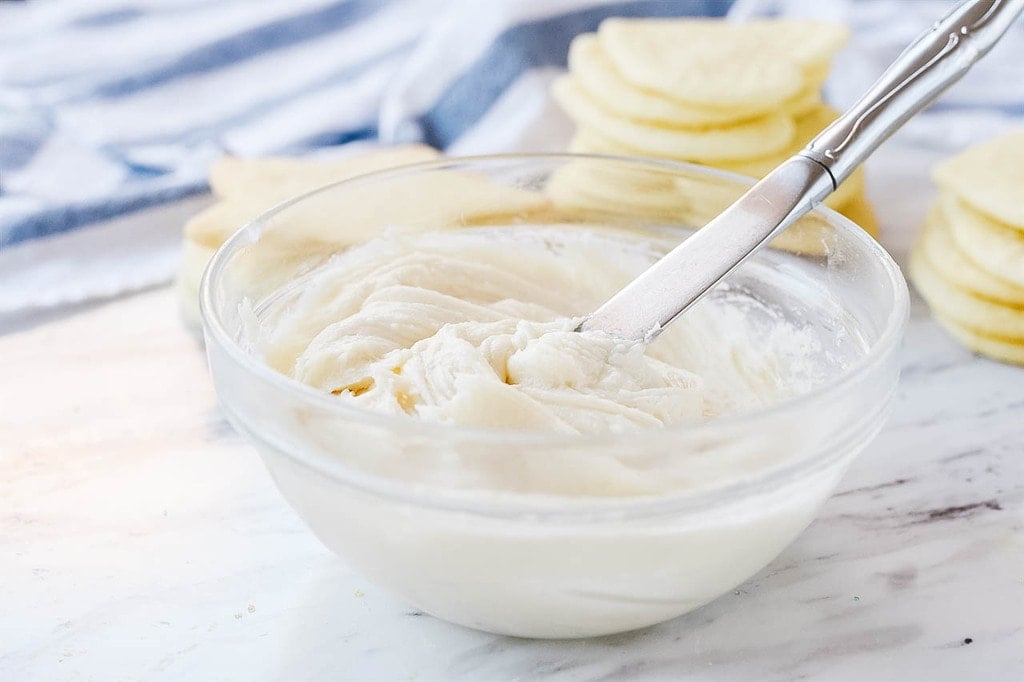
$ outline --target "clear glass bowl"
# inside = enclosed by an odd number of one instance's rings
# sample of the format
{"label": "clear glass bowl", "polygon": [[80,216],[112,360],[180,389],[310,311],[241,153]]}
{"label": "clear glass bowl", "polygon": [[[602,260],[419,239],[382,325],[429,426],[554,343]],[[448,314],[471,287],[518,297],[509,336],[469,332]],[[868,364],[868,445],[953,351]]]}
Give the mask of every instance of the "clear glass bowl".
{"label": "clear glass bowl", "polygon": [[[897,352],[907,317],[908,295],[898,267],[876,242],[840,214],[821,208],[739,269],[728,284],[819,337],[829,353],[853,358],[812,391],[755,412],[666,429],[583,437],[456,427],[366,412],[272,370],[250,348],[261,315],[284,288],[302,286],[302,276],[339,251],[399,224],[407,229],[514,229],[528,225],[601,226],[671,247],[735,199],[751,181],[705,168],[674,163],[572,155],[518,155],[434,161],[332,184],[285,203],[244,227],[221,248],[206,272],[201,291],[202,316],[211,372],[224,410],[235,427],[255,444],[282,494],[321,540],[369,579],[432,615],[470,627],[522,637],[580,637],[621,632],[665,621],[699,607],[746,580],[773,559],[809,524],[854,457],[877,434],[885,419],[898,379]],[[610,464],[627,473],[673,472],[674,489],[655,495],[600,495],[584,484]],[[581,481],[582,495],[547,489],[553,478]]]}

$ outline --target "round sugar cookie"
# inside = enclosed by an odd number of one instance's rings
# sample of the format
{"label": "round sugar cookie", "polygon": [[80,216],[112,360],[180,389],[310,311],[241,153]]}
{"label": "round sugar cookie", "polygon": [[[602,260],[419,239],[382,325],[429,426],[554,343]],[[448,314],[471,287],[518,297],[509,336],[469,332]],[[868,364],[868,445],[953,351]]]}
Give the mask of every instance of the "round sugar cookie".
{"label": "round sugar cookie", "polygon": [[674,222],[680,219],[678,202],[654,200],[648,195],[647,201],[610,196],[599,192],[591,187],[577,183],[570,179],[553,175],[544,189],[552,202],[563,210],[568,208],[588,213],[620,215],[625,210],[639,218],[656,221]]}
{"label": "round sugar cookie", "polygon": [[[479,225],[506,224],[550,209],[549,200],[540,192],[503,185],[484,176],[453,170],[425,175],[402,175],[383,185],[372,183],[356,186],[342,193],[328,191],[313,194],[270,218],[262,225],[260,240],[239,256],[236,272],[242,280],[258,283],[253,291],[269,291],[283,282],[302,265],[317,262],[340,249],[369,240],[389,227],[397,226],[406,231],[453,229]],[[186,223],[184,260],[179,276],[179,292],[184,298],[198,291],[198,278],[211,254],[236,231],[268,209],[273,197],[246,193],[235,193],[194,216]],[[186,304],[183,308],[188,316],[194,316],[193,309]]]}
{"label": "round sugar cookie", "polygon": [[934,314],[935,319],[962,345],[970,350],[1002,362],[1024,366],[1024,341],[1018,343],[1011,341],[983,335],[966,328],[939,314]]}
{"label": "round sugar cookie", "polygon": [[864,167],[859,167],[830,195],[823,202],[826,206],[842,213],[846,214],[846,208],[859,201],[867,201],[864,199],[866,184]]}
{"label": "round sugar cookie", "polygon": [[813,214],[805,216],[772,240],[769,247],[803,255],[818,256],[825,256],[829,251],[829,243],[834,232],[834,228],[818,216]]}
{"label": "round sugar cookie", "polygon": [[721,165],[724,169],[754,177],[762,177],[787,158],[803,149],[814,137],[839,116],[839,112],[828,105],[820,104],[809,110],[803,115],[795,119],[795,128],[792,141],[786,148],[777,153],[763,157],[725,161]]}
{"label": "round sugar cookie", "polygon": [[[605,55],[595,34],[581,34],[572,41],[568,58],[569,70],[572,78],[583,91],[614,114],[635,120],[687,127],[732,124],[760,116],[771,111],[773,107],[744,106],[725,108],[702,106],[686,102],[635,86],[623,79]],[[820,82],[810,82],[781,106],[791,115],[798,116],[811,109],[820,102]]]}
{"label": "round sugar cookie", "polygon": [[909,268],[912,281],[931,309],[959,325],[980,335],[994,337],[1024,343],[1024,306],[1013,306],[997,303],[977,296],[968,291],[950,283],[935,268],[918,245],[910,251]]}
{"label": "round sugar cookie", "polygon": [[1019,287],[992,275],[978,265],[963,253],[952,238],[946,217],[936,204],[929,209],[924,226],[918,238],[918,246],[926,258],[950,283],[989,299],[1010,304],[1024,305],[1024,287]]}
{"label": "round sugar cookie", "polygon": [[1018,131],[975,146],[936,165],[933,171],[933,178],[941,188],[955,195],[970,206],[983,214],[1020,231],[1024,231],[1024,201],[1021,196],[1024,185],[1024,131]]}
{"label": "round sugar cookie", "polygon": [[[879,234],[879,224],[876,216],[864,193],[864,172],[859,168],[838,190],[826,199],[825,204],[849,218],[872,236],[877,238]],[[608,154],[643,157],[645,153],[616,143],[585,127],[577,130],[569,145],[569,150],[575,153]],[[821,234],[814,234],[811,228],[798,229],[794,226],[778,237],[773,244],[790,251],[819,254],[823,252],[822,239]],[[789,156],[780,156],[776,165],[783,162]],[[720,168],[722,164],[714,164]]]}
{"label": "round sugar cookie", "polygon": [[845,216],[860,227],[871,236],[877,239],[880,233],[880,226],[876,214],[862,189],[852,197],[844,204],[834,207],[838,212]]}
{"label": "round sugar cookie", "polygon": [[[796,224],[785,231],[772,242],[772,246],[797,253],[822,256],[829,252],[829,244],[834,228],[818,217],[810,215],[804,217]],[[875,239],[879,236],[879,223],[872,207],[862,190],[847,199],[846,203],[833,209],[845,216]]]}
{"label": "round sugar cookie", "polygon": [[571,152],[578,153],[601,154],[632,156],[645,156],[673,160],[675,158],[650,154],[646,154],[630,146],[608,138],[586,125],[579,125],[570,141],[568,148]]}
{"label": "round sugar cookie", "polygon": [[741,188],[732,183],[721,181],[715,178],[689,177],[673,172],[660,172],[656,169],[638,165],[635,169],[628,168],[605,168],[582,160],[558,169],[548,181],[545,191],[557,205],[593,211],[621,213],[624,209],[646,219],[700,226],[715,216],[739,196]]}
{"label": "round sugar cookie", "polygon": [[718,165],[722,169],[755,178],[760,178],[764,176],[800,149],[802,145],[791,144],[783,151],[762,157],[745,160],[727,160]]}
{"label": "round sugar cookie", "polygon": [[[788,158],[801,150],[822,130],[838,117],[839,112],[827,105],[819,103],[796,120],[794,138],[790,145],[782,152],[755,159],[732,161],[726,161],[716,165],[726,170],[758,178],[764,176]],[[856,197],[864,192],[865,184],[865,176],[863,168],[857,168],[852,175],[837,188],[824,202],[826,206],[837,210],[854,201]]]}
{"label": "round sugar cookie", "polygon": [[261,203],[251,209],[240,203],[223,200],[204,209],[187,220],[184,226],[184,236],[186,240],[213,250],[219,248],[232,234],[259,214],[274,205],[267,206]]}
{"label": "round sugar cookie", "polygon": [[178,299],[179,309],[186,323],[193,327],[201,327],[201,317],[199,307],[199,291],[201,279],[207,265],[217,249],[186,238],[183,242],[179,270],[175,282],[175,288]]}
{"label": "round sugar cookie", "polygon": [[806,67],[827,61],[846,42],[847,30],[835,24],[795,20],[771,20],[736,22],[708,19],[634,19],[610,18],[601,23],[598,32],[601,47],[615,68],[628,82],[697,105],[725,108],[750,106],[764,108],[780,105],[804,88]]}
{"label": "round sugar cookie", "polygon": [[554,82],[553,95],[576,124],[596,129],[602,135],[642,153],[708,163],[723,160],[767,155],[786,147],[792,139],[794,132],[793,120],[783,114],[772,114],[728,127],[696,128],[667,127],[641,123],[618,117],[604,110],[566,76]]}
{"label": "round sugar cookie", "polygon": [[640,167],[634,170],[623,168],[602,168],[590,162],[581,161],[568,164],[556,170],[548,180],[544,190],[557,204],[591,208],[597,210],[620,210],[627,208],[632,211],[638,211],[646,216],[670,216],[677,220],[691,211],[694,198],[680,189],[671,175],[644,170]]}
{"label": "round sugar cookie", "polygon": [[[629,208],[648,218],[672,221],[683,221],[694,226],[702,226],[718,215],[739,197],[742,188],[731,182],[720,182],[710,178],[676,176],[672,179],[676,190],[672,191],[664,187],[642,187],[635,182],[613,186],[606,184],[609,178],[603,178],[603,182],[575,183],[576,198],[585,197],[591,207],[601,207],[605,210]],[[827,252],[828,237],[833,228],[816,215],[803,218],[772,241],[771,247],[796,253],[821,256]],[[580,174],[572,179],[581,179],[588,176]],[[566,174],[558,179],[570,179]]]}
{"label": "round sugar cookie", "polygon": [[[664,158],[671,160],[683,160],[675,157],[643,151],[607,138],[589,127],[581,126],[570,141],[569,151],[576,153],[607,154],[630,156]],[[863,168],[858,168],[837,190],[827,197],[824,203],[828,207],[845,213],[845,207],[866,201],[862,197],[865,186],[865,174]],[[744,167],[741,162],[724,161],[707,162],[708,165],[751,177],[760,178],[782,163],[803,146],[799,145],[793,151],[762,158],[759,163],[763,165],[754,168]],[[864,215],[869,225],[873,226],[868,232],[877,236],[877,223],[873,214],[867,215],[862,211],[859,215]],[[751,170],[758,171],[751,174]]]}
{"label": "round sugar cookie", "polygon": [[347,179],[375,171],[437,158],[438,151],[423,145],[407,145],[380,149],[359,155],[340,158],[267,157],[251,158],[223,157],[212,164],[209,170],[209,180],[212,192],[223,200],[209,207],[189,220],[185,227],[186,238],[216,249],[232,234],[249,221],[283,201],[329,183]]}
{"label": "round sugar cookie", "polygon": [[220,198],[241,196],[248,198],[259,198],[269,207],[283,200],[323,185],[375,171],[435,159],[440,155],[435,149],[424,145],[406,145],[375,149],[366,153],[338,158],[267,157],[245,158],[225,156],[211,164],[209,171],[209,182],[213,193]]}
{"label": "round sugar cookie", "polygon": [[839,112],[826,104],[819,103],[795,119],[795,131],[791,144],[781,152],[763,157],[749,159],[723,161],[722,168],[754,177],[762,177],[788,157],[799,152],[816,136],[839,116]]}
{"label": "round sugar cookie", "polygon": [[969,207],[951,192],[942,191],[939,198],[939,205],[955,242],[964,254],[989,273],[1014,285],[1024,287],[1024,233],[1000,223]]}
{"label": "round sugar cookie", "polygon": [[783,111],[796,119],[804,116],[813,111],[816,107],[823,106],[820,84],[815,86],[808,86],[795,96],[783,104]]}
{"label": "round sugar cookie", "polygon": [[832,62],[831,58],[827,58],[822,60],[803,64],[804,80],[805,86],[810,86],[819,91],[825,83],[830,73]]}
{"label": "round sugar cookie", "polygon": [[[624,209],[633,212],[640,218],[671,223],[682,222],[697,226],[704,224],[716,215],[736,197],[735,189],[708,187],[696,188],[680,183],[674,192],[665,188],[644,190],[621,187],[613,190],[607,185],[592,182],[593,178],[589,173],[570,171],[568,165],[551,176],[545,190],[556,205],[598,214],[603,213],[621,214]],[[770,247],[796,253],[819,256],[827,252],[825,236],[832,228],[816,216],[806,216],[771,242]]]}

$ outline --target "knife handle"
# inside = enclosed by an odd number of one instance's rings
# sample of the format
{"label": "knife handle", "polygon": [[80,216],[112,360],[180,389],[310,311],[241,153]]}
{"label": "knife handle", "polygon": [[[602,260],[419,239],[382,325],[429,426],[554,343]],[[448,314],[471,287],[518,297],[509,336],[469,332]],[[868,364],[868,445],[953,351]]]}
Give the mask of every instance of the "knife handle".
{"label": "knife handle", "polygon": [[911,43],[862,97],[846,112],[814,138],[800,154],[821,164],[829,170],[836,186],[848,177],[875,149],[908,120],[961,78],[970,68],[994,46],[1024,8],[1024,0],[969,0],[959,5]]}

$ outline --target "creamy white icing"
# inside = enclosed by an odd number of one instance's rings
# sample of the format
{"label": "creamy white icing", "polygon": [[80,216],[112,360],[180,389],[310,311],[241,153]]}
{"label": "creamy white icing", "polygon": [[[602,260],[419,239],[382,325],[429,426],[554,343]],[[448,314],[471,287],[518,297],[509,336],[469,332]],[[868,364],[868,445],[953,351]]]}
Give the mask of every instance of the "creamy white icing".
{"label": "creamy white icing", "polygon": [[598,332],[576,333],[577,322],[658,256],[652,246],[608,230],[553,228],[496,228],[421,234],[390,233],[343,252],[281,292],[259,315],[256,349],[275,369],[348,402],[379,412],[467,426],[583,433],[630,430],[705,419],[761,406],[808,388],[823,379],[823,373],[806,359],[821,351],[816,338],[764,310],[752,309],[750,301],[731,301],[728,297],[700,303],[649,347],[630,344]]}
{"label": "creamy white icing", "polygon": [[[241,305],[241,339],[273,368],[361,411],[332,410],[320,401],[282,400],[277,389],[245,397],[261,409],[250,429],[271,435],[259,440],[276,483],[326,544],[345,556],[353,567],[427,612],[469,626],[518,636],[575,637],[635,629],[698,607],[752,575],[806,526],[852,456],[872,433],[857,421],[885,408],[863,391],[765,419],[664,431],[662,424],[686,424],[757,408],[817,386],[860,352],[842,326],[842,313],[817,280],[801,276],[819,267],[763,253],[724,288],[716,289],[646,348],[574,330],[579,321],[672,245],[602,227],[483,227],[419,234],[395,232],[347,249],[262,299]],[[839,455],[806,475],[694,509],[665,498],[666,511],[630,513],[636,499],[710,490],[821,452],[826,447]],[[626,433],[621,437],[520,439],[520,429],[587,434]],[[360,487],[363,473],[400,486],[397,498]],[[488,433],[415,428],[417,420],[492,428]],[[452,508],[406,500],[404,491],[442,495]],[[312,457],[331,469],[295,465]],[[338,463],[360,477],[334,476]],[[501,513],[508,502],[531,513]],[[390,416],[369,420],[369,410]]]}

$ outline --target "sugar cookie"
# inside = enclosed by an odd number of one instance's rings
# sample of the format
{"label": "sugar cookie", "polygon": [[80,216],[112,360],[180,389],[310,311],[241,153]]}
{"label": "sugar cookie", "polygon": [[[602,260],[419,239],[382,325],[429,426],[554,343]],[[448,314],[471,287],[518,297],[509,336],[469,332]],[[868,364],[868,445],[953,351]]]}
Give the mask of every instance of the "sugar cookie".
{"label": "sugar cookie", "polygon": [[951,192],[942,192],[939,199],[939,205],[954,241],[964,254],[989,273],[1016,286],[1024,287],[1024,233],[996,221],[968,206]]}
{"label": "sugar cookie", "polygon": [[880,226],[876,215],[863,190],[862,190],[843,204],[835,207],[835,210],[848,218],[873,237],[878,238],[880,233]]}
{"label": "sugar cookie", "polygon": [[763,156],[786,148],[793,138],[795,128],[792,119],[783,114],[771,114],[727,127],[715,128],[691,128],[656,126],[618,117],[606,111],[589,97],[570,79],[564,77],[555,82],[553,92],[560,104],[579,125],[595,129],[603,136],[644,153],[702,162],[710,162]]}
{"label": "sugar cookie", "polygon": [[1024,201],[1021,196],[1024,185],[1024,131],[1018,131],[972,147],[961,153],[938,164],[933,171],[933,176],[937,184],[986,216],[1020,231],[1024,231]]}
{"label": "sugar cookie", "polygon": [[709,19],[629,19],[613,18],[603,21],[598,30],[600,45],[617,71],[628,81],[642,87],[698,105],[725,108],[750,106],[763,108],[782,104],[804,88],[806,68],[829,60],[847,39],[847,30],[834,24],[799,20],[767,20],[738,23]]}
{"label": "sugar cookie", "polygon": [[587,212],[605,213],[621,215],[624,210],[650,220],[699,224],[695,218],[698,208],[694,203],[698,199],[677,184],[672,174],[662,174],[639,167],[635,169],[618,168],[613,172],[606,168],[602,169],[593,163],[582,161],[568,164],[558,169],[548,180],[545,191],[557,205]]}
{"label": "sugar cookie", "polygon": [[241,158],[226,156],[214,162],[209,169],[210,190],[218,197],[244,196],[251,197],[269,193],[277,197],[274,203],[333,181],[350,178],[377,170],[430,160],[438,156],[437,150],[424,145],[407,145],[390,148],[377,149],[367,153],[338,159],[285,157]]}
{"label": "sugar cookie", "polygon": [[[392,181],[386,190],[371,184],[352,189],[342,197],[329,191],[310,196],[264,226],[259,249],[245,255],[246,262],[239,266],[238,272],[273,283],[277,273],[288,270],[305,259],[318,259],[340,248],[376,236],[386,225],[401,225],[405,229],[436,229],[513,221],[528,213],[543,210],[550,204],[544,194],[500,185],[485,177],[454,171],[408,177],[408,189],[397,201],[395,192],[401,181]],[[334,181],[339,181],[394,166],[435,158],[438,153],[421,145],[384,150],[358,157],[337,160],[277,158],[269,159],[225,159],[212,166],[213,187],[224,198],[187,221],[184,231],[184,246],[177,285],[186,320],[198,321],[197,294],[201,275],[213,253],[237,230],[282,201]]]}
{"label": "sugar cookie", "polygon": [[813,138],[838,117],[839,112],[828,105],[819,104],[808,111],[803,115],[795,119],[795,129],[791,144],[779,152],[768,156],[738,160],[725,161],[718,165],[724,169],[753,177],[762,177],[780,164],[787,158],[803,149]]}
{"label": "sugar cookie", "polygon": [[946,217],[936,204],[929,209],[925,225],[918,239],[918,245],[927,259],[950,283],[989,299],[1010,304],[1024,305],[1024,287],[1016,286],[991,274],[964,254],[952,238]]}
{"label": "sugar cookie", "polygon": [[1024,366],[1024,342],[1018,343],[983,335],[966,328],[939,314],[932,313],[936,320],[962,345],[969,349],[998,361]]}
{"label": "sugar cookie", "polygon": [[[603,52],[595,34],[580,34],[571,44],[568,60],[570,73],[579,87],[611,112],[625,118],[674,126],[690,126],[727,125],[764,115],[774,108],[753,106],[724,108],[697,105],[635,86],[622,78]],[[806,83],[801,90],[782,105],[789,115],[798,116],[820,103],[820,82],[812,81]]]}
{"label": "sugar cookie", "polygon": [[928,259],[918,244],[910,251],[909,268],[912,281],[931,309],[960,326],[977,334],[1024,344],[1024,307],[998,303],[980,297],[947,281]]}
{"label": "sugar cookie", "polygon": [[[879,225],[872,209],[864,194],[865,176],[863,169],[857,169],[851,177],[835,192],[826,199],[825,205],[844,214],[872,235],[877,237],[879,233]],[[642,157],[647,155],[643,152],[633,149],[606,138],[588,128],[581,127],[572,139],[569,148],[573,153],[606,154]],[[770,170],[787,159],[789,155],[779,157]],[[807,238],[792,239],[801,244],[807,244]],[[809,247],[802,247],[794,250],[807,251]],[[719,168],[727,164],[714,164]],[[722,169],[737,172],[727,167]]]}

